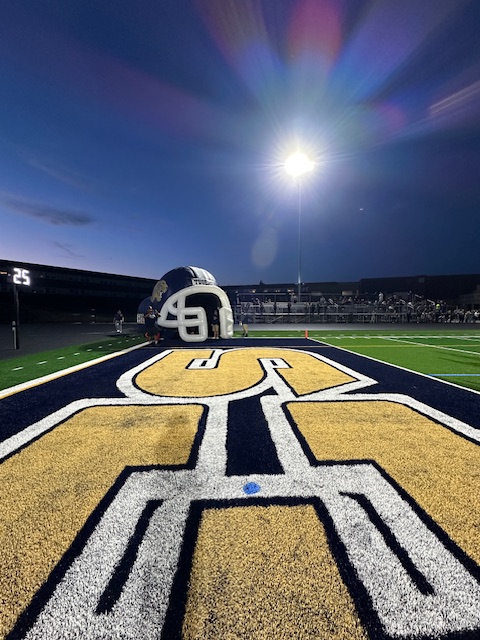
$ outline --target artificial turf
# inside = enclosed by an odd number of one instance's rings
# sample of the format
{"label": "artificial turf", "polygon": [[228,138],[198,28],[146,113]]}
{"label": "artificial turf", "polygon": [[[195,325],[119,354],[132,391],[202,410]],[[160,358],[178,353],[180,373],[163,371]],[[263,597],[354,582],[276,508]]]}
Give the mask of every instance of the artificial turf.
{"label": "artificial turf", "polygon": [[[308,338],[329,345],[435,377],[465,387],[480,391],[480,330],[442,329],[421,328],[405,331],[400,327],[390,330],[338,330],[332,331],[308,330]],[[0,362],[0,389],[5,389],[120,351],[144,342],[144,337],[135,335],[110,338],[87,344],[7,360]],[[249,331],[249,338],[305,337],[305,330],[296,329],[286,330],[254,330]],[[235,332],[234,339],[241,336],[241,332]]]}
{"label": "artificial turf", "polygon": [[480,334],[473,336],[456,334],[434,333],[428,334],[420,331],[415,333],[387,335],[357,335],[329,337],[320,338],[322,341],[334,346],[343,348],[353,352],[428,375],[469,388],[480,391]]}
{"label": "artificial turf", "polygon": [[[480,628],[476,483],[478,464],[478,396],[363,359],[357,387],[356,371],[333,366],[358,356],[337,349],[403,352],[477,355],[475,333],[469,342],[459,333],[453,338],[416,335],[309,332],[309,342],[298,330],[292,339],[240,339],[174,349],[164,357],[154,346],[134,351],[94,367],[2,399],[2,420],[13,435],[5,439],[0,474],[0,500],[3,526],[0,530],[0,638],[95,637],[272,638],[326,638],[352,640],[408,638],[476,638]],[[409,378],[433,389],[421,411],[413,408],[399,378]],[[92,359],[131,346],[112,339],[73,352]],[[394,379],[394,393],[368,386],[363,365]],[[221,366],[202,367],[209,360],[214,365],[216,346],[232,348],[221,356]],[[458,396],[468,414],[464,424],[458,420]],[[45,360],[65,367],[64,358],[43,355]]]}
{"label": "artificial turf", "polygon": [[139,335],[129,336],[125,335],[121,337],[111,337],[97,341],[39,353],[0,361],[0,390],[5,389],[50,375],[121,351],[145,342],[145,338]]}

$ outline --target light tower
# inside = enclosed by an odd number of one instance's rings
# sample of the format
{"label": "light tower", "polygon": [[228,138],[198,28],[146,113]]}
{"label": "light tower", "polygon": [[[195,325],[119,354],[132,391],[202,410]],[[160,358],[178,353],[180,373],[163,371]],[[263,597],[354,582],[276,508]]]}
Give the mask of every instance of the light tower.
{"label": "light tower", "polygon": [[302,198],[302,192],[301,188],[302,184],[302,177],[304,174],[312,171],[315,165],[313,161],[309,159],[307,155],[301,151],[297,151],[288,157],[285,163],[285,170],[293,177],[297,180],[298,190],[298,300],[300,303],[301,297],[301,220]]}

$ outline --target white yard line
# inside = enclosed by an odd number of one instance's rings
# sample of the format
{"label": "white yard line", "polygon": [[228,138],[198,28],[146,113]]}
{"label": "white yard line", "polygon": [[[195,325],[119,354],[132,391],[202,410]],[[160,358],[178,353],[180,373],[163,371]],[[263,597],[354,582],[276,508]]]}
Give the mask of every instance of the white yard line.
{"label": "white yard line", "polygon": [[439,349],[453,351],[459,353],[464,353],[473,355],[480,356],[480,353],[452,347],[448,347],[439,345],[433,345],[420,343],[413,340],[409,341],[394,337],[383,337],[382,335],[381,339],[386,340],[390,340],[394,342],[400,342],[408,344],[414,346],[419,346],[429,348]]}
{"label": "white yard line", "polygon": [[[360,354],[345,347],[335,346],[335,348],[348,353],[361,356],[363,358],[405,371],[412,373],[425,378],[432,379],[432,375],[428,373],[423,373],[406,367],[381,360],[370,355]],[[480,391],[467,387],[461,386],[439,377],[435,377],[434,379],[443,384],[463,389],[465,391],[476,394],[480,396]],[[312,342],[321,341],[316,339],[312,339]]]}
{"label": "white yard line", "polygon": [[[0,400],[11,395],[42,384],[86,368],[130,352],[143,346],[147,343],[141,343],[134,346],[88,361],[67,368],[36,379],[31,380],[0,391]],[[38,362],[37,364],[45,364],[49,361]]]}

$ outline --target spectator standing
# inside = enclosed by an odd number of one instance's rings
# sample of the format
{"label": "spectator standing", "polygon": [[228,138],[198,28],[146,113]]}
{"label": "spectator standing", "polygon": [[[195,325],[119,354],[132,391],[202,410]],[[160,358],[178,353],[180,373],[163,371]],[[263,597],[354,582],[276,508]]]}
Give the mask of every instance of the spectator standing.
{"label": "spectator standing", "polygon": [[247,307],[244,309],[242,309],[242,313],[241,320],[242,328],[243,330],[242,337],[248,337],[249,326],[250,316],[249,308]]}
{"label": "spectator standing", "polygon": [[160,330],[156,322],[156,321],[160,314],[151,306],[149,306],[146,313],[144,314],[146,331],[144,335],[149,340],[154,340],[155,344],[158,344],[159,340],[161,339],[160,334]]}
{"label": "spectator standing", "polygon": [[113,321],[115,328],[116,332],[118,333],[122,333],[123,331],[123,327],[124,317],[121,311],[122,310],[117,310],[117,311],[114,316]]}
{"label": "spectator standing", "polygon": [[219,312],[218,308],[215,308],[213,312],[212,318],[212,322],[211,327],[212,327],[213,339],[219,339]]}
{"label": "spectator standing", "polygon": [[412,302],[408,302],[407,305],[407,309],[406,313],[407,317],[407,322],[411,322],[412,318],[413,310],[413,306]]}

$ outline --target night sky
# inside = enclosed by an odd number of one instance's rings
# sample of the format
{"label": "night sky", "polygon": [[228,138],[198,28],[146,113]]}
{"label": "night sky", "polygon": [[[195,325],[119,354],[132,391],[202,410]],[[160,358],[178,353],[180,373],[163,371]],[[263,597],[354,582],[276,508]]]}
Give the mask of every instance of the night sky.
{"label": "night sky", "polygon": [[[374,277],[480,273],[480,0],[0,0],[0,258],[157,279],[176,266],[195,265],[213,272],[220,285],[297,282],[300,232],[302,281],[346,281]],[[290,153],[301,149],[316,162],[313,171],[296,180],[287,174],[283,164]]]}

